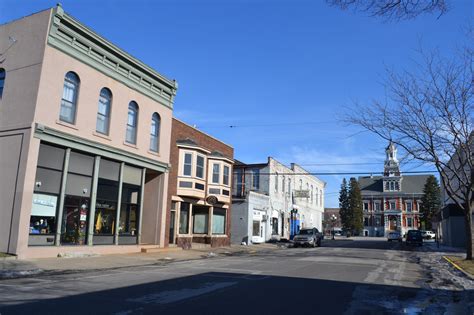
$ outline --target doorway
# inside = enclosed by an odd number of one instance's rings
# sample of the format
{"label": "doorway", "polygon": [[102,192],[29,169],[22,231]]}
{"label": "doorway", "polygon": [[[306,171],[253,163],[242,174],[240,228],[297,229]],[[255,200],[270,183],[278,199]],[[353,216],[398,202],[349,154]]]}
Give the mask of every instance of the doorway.
{"label": "doorway", "polygon": [[174,210],[173,209],[170,213],[170,218],[169,237],[169,244],[175,244],[175,240],[176,220],[176,211]]}

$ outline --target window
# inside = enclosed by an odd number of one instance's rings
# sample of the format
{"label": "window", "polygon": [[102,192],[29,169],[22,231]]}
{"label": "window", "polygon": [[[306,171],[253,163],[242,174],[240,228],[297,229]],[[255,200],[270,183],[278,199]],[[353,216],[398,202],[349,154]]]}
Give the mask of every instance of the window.
{"label": "window", "polygon": [[300,178],[299,185],[299,189],[302,190],[303,186],[302,180]]}
{"label": "window", "polygon": [[6,73],[4,69],[0,69],[0,99],[2,98],[4,86],[5,78],[6,77]]}
{"label": "window", "polygon": [[407,225],[408,227],[412,227],[412,218],[407,218]]}
{"label": "window", "polygon": [[226,210],[222,208],[214,208],[213,212],[212,225],[212,234],[225,234],[226,211]]}
{"label": "window", "polygon": [[75,122],[77,102],[77,98],[79,90],[80,81],[78,76],[73,72],[68,72],[65,77],[63,89],[63,94],[61,102],[60,116],[60,120],[69,123],[74,124]]}
{"label": "window", "polygon": [[98,109],[96,124],[96,131],[103,134],[107,135],[109,132],[110,114],[110,110],[112,98],[112,94],[108,88],[104,88],[100,91]]}
{"label": "window", "polygon": [[236,169],[234,172],[234,176],[235,180],[234,181],[236,189],[236,196],[242,196],[243,194],[243,173],[242,169]]}
{"label": "window", "polygon": [[314,197],[313,196],[314,192],[313,185],[311,185],[311,193],[310,191],[311,195],[311,203],[315,202],[314,201]]}
{"label": "window", "polygon": [[411,212],[412,210],[412,202],[407,202],[406,205],[406,210],[407,212]]}
{"label": "window", "polygon": [[395,190],[395,183],[394,182],[390,182],[390,190],[393,191]]}
{"label": "window", "polygon": [[138,104],[133,101],[132,100],[129,104],[128,109],[128,116],[126,130],[126,142],[130,143],[131,144],[136,144],[137,125],[138,121]]}
{"label": "window", "polygon": [[381,218],[380,217],[376,217],[375,220],[375,225],[377,226],[381,226]]}
{"label": "window", "polygon": [[213,163],[212,183],[217,184],[219,184],[220,174],[220,165],[216,163]]}
{"label": "window", "polygon": [[319,195],[320,199],[320,206],[324,205],[323,204],[323,192],[324,191],[320,190],[320,197]]}
{"label": "window", "polygon": [[276,174],[274,180],[274,186],[275,192],[278,192],[278,174]]}
{"label": "window", "polygon": [[366,217],[364,219],[364,225],[365,227],[369,226],[369,219],[370,218]]}
{"label": "window", "polygon": [[197,155],[196,172],[196,177],[200,178],[204,178],[204,157],[200,155]]}
{"label": "window", "polygon": [[189,230],[189,220],[190,204],[186,202],[181,202],[180,207],[179,226],[179,233],[182,234],[188,234]]}
{"label": "window", "polygon": [[159,150],[159,143],[160,127],[160,123],[161,121],[160,116],[156,113],[155,112],[152,116],[151,128],[150,133],[150,150],[154,152],[158,152]]}
{"label": "window", "polygon": [[223,170],[223,184],[225,185],[229,185],[229,173],[230,169],[229,167],[224,165]]}
{"label": "window", "polygon": [[283,175],[282,180],[282,193],[285,193],[285,178]]}
{"label": "window", "polygon": [[289,178],[288,181],[288,191],[290,195],[291,198],[291,178]]}
{"label": "window", "polygon": [[395,210],[396,208],[396,202],[390,202],[390,210]]}
{"label": "window", "polygon": [[208,227],[209,209],[208,207],[194,206],[193,207],[193,233],[196,234],[207,234],[208,232]]}
{"label": "window", "polygon": [[187,176],[191,176],[192,168],[192,154],[190,153],[185,153],[184,156],[184,162],[183,175]]}
{"label": "window", "polygon": [[374,205],[375,211],[380,211],[381,210],[381,206],[380,202],[375,202]]}
{"label": "window", "polygon": [[368,202],[364,202],[363,205],[363,209],[364,211],[368,211],[369,209],[369,203]]}
{"label": "window", "polygon": [[257,189],[259,189],[259,169],[252,169],[252,188]]}
{"label": "window", "polygon": [[253,229],[252,229],[253,231],[252,235],[255,236],[261,236],[260,233],[260,221],[253,221]]}

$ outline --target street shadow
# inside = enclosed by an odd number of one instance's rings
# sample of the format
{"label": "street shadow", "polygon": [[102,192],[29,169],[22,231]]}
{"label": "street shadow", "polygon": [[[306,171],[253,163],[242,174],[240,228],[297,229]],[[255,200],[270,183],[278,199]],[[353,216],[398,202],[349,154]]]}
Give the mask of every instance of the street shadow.
{"label": "street shadow", "polygon": [[[435,314],[441,314],[449,307],[455,306],[458,314],[471,314],[467,302],[474,299],[473,291],[457,291],[422,289],[391,285],[384,285],[290,277],[218,272],[210,272],[196,275],[134,285],[128,285],[117,280],[108,282],[121,287],[87,293],[78,293],[83,289],[92,290],[99,287],[98,280],[84,279],[77,278],[77,287],[71,284],[71,279],[64,283],[53,286],[47,284],[43,287],[37,287],[33,293],[41,298],[29,299],[29,293],[20,287],[13,287],[7,292],[3,292],[0,299],[0,311],[1,315],[17,314],[149,314],[311,314]],[[50,298],[59,291],[66,297]]]}

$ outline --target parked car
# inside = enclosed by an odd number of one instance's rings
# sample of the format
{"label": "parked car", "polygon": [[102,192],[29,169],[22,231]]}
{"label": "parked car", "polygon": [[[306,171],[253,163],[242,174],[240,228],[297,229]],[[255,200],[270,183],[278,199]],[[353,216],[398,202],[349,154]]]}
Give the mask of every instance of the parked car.
{"label": "parked car", "polygon": [[396,231],[392,231],[391,233],[390,231],[387,237],[387,238],[389,242],[394,241],[402,242],[402,238],[401,233]]}
{"label": "parked car", "polygon": [[406,243],[408,245],[417,245],[422,246],[423,242],[423,238],[422,233],[420,230],[410,230],[407,232]]}
{"label": "parked car", "polygon": [[434,232],[430,231],[421,231],[423,239],[428,239],[426,240],[433,239],[437,236],[436,235]]}
{"label": "parked car", "polygon": [[317,228],[305,228],[300,230],[298,234],[294,236],[293,241],[294,247],[303,246],[313,246],[311,247],[321,246],[322,235],[318,230]]}

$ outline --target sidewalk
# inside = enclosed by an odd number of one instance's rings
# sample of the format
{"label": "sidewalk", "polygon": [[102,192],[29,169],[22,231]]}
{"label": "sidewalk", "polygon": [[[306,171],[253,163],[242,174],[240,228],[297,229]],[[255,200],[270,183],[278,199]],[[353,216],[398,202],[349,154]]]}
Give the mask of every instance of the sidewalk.
{"label": "sidewalk", "polygon": [[183,250],[179,248],[167,248],[159,252],[151,253],[116,254],[112,255],[96,256],[85,256],[66,258],[46,258],[26,260],[11,260],[11,259],[0,261],[0,280],[22,277],[46,273],[58,273],[99,270],[162,264],[172,261],[182,261],[216,257],[217,256],[227,256],[256,253],[261,251],[276,250],[281,247],[277,244],[272,244],[267,243],[263,244],[245,246],[239,245],[234,245],[230,247],[210,248]]}

